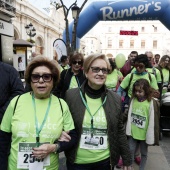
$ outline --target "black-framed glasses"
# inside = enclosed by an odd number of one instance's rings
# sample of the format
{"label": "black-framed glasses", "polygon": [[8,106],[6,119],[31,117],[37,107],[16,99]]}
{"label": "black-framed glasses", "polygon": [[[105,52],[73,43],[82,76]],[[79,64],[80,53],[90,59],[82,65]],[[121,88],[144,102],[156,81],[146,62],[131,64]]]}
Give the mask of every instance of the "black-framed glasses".
{"label": "black-framed glasses", "polygon": [[73,61],[72,64],[77,65],[75,64],[82,65],[82,61]]}
{"label": "black-framed glasses", "polygon": [[109,70],[106,68],[95,67],[91,67],[92,71],[92,72],[97,73],[101,72],[99,71],[101,70],[103,74],[108,74]]}
{"label": "black-framed glasses", "polygon": [[41,75],[37,74],[32,74],[31,76],[31,80],[34,84],[35,83],[39,82],[40,78],[42,78],[44,82],[50,82],[52,79],[52,74],[45,74]]}

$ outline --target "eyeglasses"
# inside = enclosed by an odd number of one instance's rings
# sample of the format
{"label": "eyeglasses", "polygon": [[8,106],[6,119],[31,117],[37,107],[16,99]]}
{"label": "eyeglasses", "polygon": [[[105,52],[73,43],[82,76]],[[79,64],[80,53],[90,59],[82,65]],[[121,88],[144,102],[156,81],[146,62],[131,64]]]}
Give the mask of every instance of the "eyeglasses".
{"label": "eyeglasses", "polygon": [[138,68],[142,69],[146,66],[143,64],[135,64],[134,66],[135,68],[140,67]]}
{"label": "eyeglasses", "polygon": [[82,65],[82,61],[73,61],[72,64],[77,65],[75,64]]}
{"label": "eyeglasses", "polygon": [[103,74],[108,74],[108,71],[110,71],[106,68],[95,67],[91,67],[92,71],[92,72],[97,73],[101,72],[99,71],[101,70]]}
{"label": "eyeglasses", "polygon": [[39,82],[40,78],[42,78],[44,82],[50,82],[52,79],[52,74],[45,74],[41,75],[37,74],[32,74],[31,76],[31,80],[34,84],[35,83]]}

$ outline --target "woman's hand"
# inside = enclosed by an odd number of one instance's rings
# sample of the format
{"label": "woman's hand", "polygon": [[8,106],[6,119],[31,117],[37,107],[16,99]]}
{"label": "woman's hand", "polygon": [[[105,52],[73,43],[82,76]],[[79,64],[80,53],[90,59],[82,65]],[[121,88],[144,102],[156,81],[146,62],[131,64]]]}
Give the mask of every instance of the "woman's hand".
{"label": "woman's hand", "polygon": [[68,135],[69,131],[62,131],[62,133],[59,139],[58,140],[58,141],[62,141],[69,142],[71,139],[72,138]]}
{"label": "woman's hand", "polygon": [[49,154],[56,151],[57,147],[56,149],[57,145],[55,144],[42,144],[42,145],[36,148],[33,148],[33,153],[34,157],[36,157],[38,159],[43,159],[47,157],[48,155]]}

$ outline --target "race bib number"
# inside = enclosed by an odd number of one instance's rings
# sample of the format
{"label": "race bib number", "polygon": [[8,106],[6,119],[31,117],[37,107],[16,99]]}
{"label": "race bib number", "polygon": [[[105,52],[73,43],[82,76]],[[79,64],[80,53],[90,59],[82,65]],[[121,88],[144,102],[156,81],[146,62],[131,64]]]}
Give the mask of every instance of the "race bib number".
{"label": "race bib number", "polygon": [[101,149],[106,149],[108,148],[107,135],[107,129],[94,129],[92,130],[88,128],[83,128],[83,132],[81,136],[80,144],[80,148],[87,149],[92,149],[96,150]]}
{"label": "race bib number", "polygon": [[133,112],[131,115],[131,123],[140,128],[145,128],[146,122],[146,117],[134,114]]}
{"label": "race bib number", "polygon": [[[17,169],[27,169],[32,170],[36,169],[34,167],[39,167],[39,170],[43,170],[43,166],[49,166],[50,164],[50,155],[49,155],[44,159],[38,160],[40,159],[35,158],[32,153],[33,150],[32,149],[37,146],[36,145],[35,143],[27,143],[23,142],[25,143],[19,143],[18,154]],[[41,145],[44,143],[39,144]],[[30,168],[32,167],[35,169]]]}

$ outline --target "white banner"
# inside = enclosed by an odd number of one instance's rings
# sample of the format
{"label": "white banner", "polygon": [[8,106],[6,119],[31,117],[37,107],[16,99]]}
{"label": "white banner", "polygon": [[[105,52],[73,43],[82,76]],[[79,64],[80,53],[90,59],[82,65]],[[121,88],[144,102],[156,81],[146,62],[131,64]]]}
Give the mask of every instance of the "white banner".
{"label": "white banner", "polygon": [[14,34],[14,29],[13,24],[5,22],[5,21],[0,20],[0,34],[9,35],[7,36],[12,36],[13,38]]}
{"label": "white banner", "polygon": [[67,51],[65,42],[61,39],[56,39],[53,44],[53,46],[57,54],[58,58],[59,61],[62,55],[68,56],[67,55]]}

